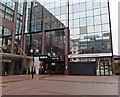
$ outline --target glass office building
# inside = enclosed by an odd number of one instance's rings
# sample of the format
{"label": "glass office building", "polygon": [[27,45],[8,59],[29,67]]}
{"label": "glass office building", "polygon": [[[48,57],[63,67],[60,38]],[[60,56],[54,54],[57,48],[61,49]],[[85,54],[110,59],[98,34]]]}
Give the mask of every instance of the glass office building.
{"label": "glass office building", "polygon": [[2,65],[2,70],[2,75],[17,74],[22,74],[23,70],[24,60],[25,57],[27,60],[27,57],[25,53],[24,54],[23,46],[24,26],[25,22],[24,17],[25,15],[23,14],[27,11],[24,10],[26,5],[26,4],[23,0],[21,1],[16,2],[12,0],[1,0],[0,3],[0,54],[2,57],[2,61],[1,59],[2,64],[1,63],[0,65]]}
{"label": "glass office building", "polygon": [[[2,19],[2,25],[0,25],[1,33],[2,37],[0,39],[0,44],[3,52],[21,56],[20,59],[22,60],[21,63],[17,61],[13,61],[13,57],[8,59],[12,60],[12,64],[15,64],[20,63],[20,65],[15,67],[19,75],[25,68],[30,69],[30,65],[32,64],[31,58],[32,54],[30,53],[30,49],[34,48],[39,49],[39,54],[48,55],[52,54],[55,57],[59,57],[60,61],[46,62],[42,65],[44,69],[49,69],[49,64],[55,63],[56,69],[54,70],[60,70],[62,67],[61,71],[67,72],[67,74],[76,75],[112,75],[114,68],[112,58],[113,58],[112,45],[112,38],[110,24],[109,4],[108,0],[51,0],[46,0],[32,1],[32,2],[24,0],[24,1],[15,2],[8,0],[6,4],[4,1],[0,2],[0,16]],[[5,62],[5,64],[11,64],[10,62]],[[8,72],[12,70],[12,67],[11,70],[4,70]],[[24,66],[21,64],[30,64]],[[69,31],[64,30],[67,28]]]}
{"label": "glass office building", "polygon": [[[82,72],[84,76],[84,73],[79,70],[77,70],[77,68],[82,68],[77,65],[87,63],[88,67],[90,63],[93,64],[92,62],[94,62],[96,66],[96,70],[94,73],[98,75],[111,75],[112,73],[112,41],[110,23],[109,4],[108,0],[68,0],[46,0],[44,1],[40,0],[40,3],[44,5],[47,10],[49,11],[59,20],[67,27],[68,27],[70,31],[69,42],[69,53],[68,58],[70,59],[69,62],[69,73],[71,74],[82,74]],[[76,73],[73,73],[73,70],[71,69],[76,69]],[[72,62],[74,66],[72,66],[70,65]],[[87,72],[87,68],[86,71],[84,72]],[[84,66],[81,67],[84,68]]]}

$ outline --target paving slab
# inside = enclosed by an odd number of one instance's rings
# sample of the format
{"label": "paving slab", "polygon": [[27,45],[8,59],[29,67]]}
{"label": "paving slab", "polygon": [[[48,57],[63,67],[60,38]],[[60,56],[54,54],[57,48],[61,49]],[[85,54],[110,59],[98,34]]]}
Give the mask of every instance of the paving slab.
{"label": "paving slab", "polygon": [[[8,79],[9,81],[7,83],[3,83],[2,86],[2,91],[3,95],[118,95],[118,76],[102,76],[104,77],[98,76],[73,76],[55,75],[52,76],[48,75],[37,75],[33,78],[35,79],[31,79],[31,76],[28,77],[28,75],[25,77],[25,74],[23,78],[26,79],[24,80],[20,81],[18,80],[14,82],[10,81],[9,78],[11,79],[12,77],[5,78],[4,76],[4,81]],[[20,79],[21,77],[22,76],[16,76],[16,79]],[[14,78],[13,76],[14,80],[15,80],[15,75]],[[30,79],[28,80],[26,80],[28,78]]]}

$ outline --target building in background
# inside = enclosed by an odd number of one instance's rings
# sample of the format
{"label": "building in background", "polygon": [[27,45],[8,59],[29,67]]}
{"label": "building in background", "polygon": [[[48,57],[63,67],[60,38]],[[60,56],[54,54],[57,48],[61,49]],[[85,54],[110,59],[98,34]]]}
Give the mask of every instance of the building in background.
{"label": "building in background", "polygon": [[[32,60],[30,50],[34,48],[39,50],[39,54],[50,56],[54,59],[47,62],[42,62],[41,68],[43,72],[50,71],[51,66],[54,67],[54,73],[76,75],[112,75],[114,68],[113,59],[112,40],[109,9],[109,4],[108,0],[77,0],[73,1],[63,0],[42,0],[30,2],[31,1],[23,2],[24,1],[14,2],[9,0],[6,2],[2,1],[0,2],[1,6],[0,11],[0,18],[2,22],[0,26],[1,32],[1,37],[0,42],[1,48],[4,53],[2,54],[3,70],[3,74],[7,73],[8,74],[22,74],[26,69],[27,71],[31,70]],[[57,58],[60,60],[53,60]]]}
{"label": "building in background", "polygon": [[112,61],[113,56],[112,45],[112,38],[111,31],[109,7],[109,3],[108,0],[73,0],[75,1],[67,0],[51,0],[53,1],[46,0],[44,1],[40,0],[40,3],[44,5],[46,9],[52,13],[55,17],[63,23],[64,23],[65,26],[69,28],[70,32],[69,41],[69,48],[70,48],[68,57],[70,61],[68,65],[69,69],[69,74],[88,75],[111,75],[112,73],[112,66],[113,68]]}
{"label": "building in background", "polygon": [[[25,1],[17,1],[17,2],[13,0],[9,0],[5,1],[1,1],[0,4],[0,18],[1,22],[0,26],[1,32],[0,30],[1,35],[0,39],[2,60],[2,73],[3,75],[10,74],[19,74],[30,73],[32,68],[33,62],[32,56],[34,55],[29,52],[32,49],[37,49],[40,51],[33,56],[35,56],[35,67],[33,68],[42,69],[42,73],[44,73],[47,71],[51,72],[50,71],[50,67],[52,62],[58,66],[56,67],[55,67],[54,71],[59,73],[59,72],[63,74],[64,72],[64,58],[68,55],[64,55],[64,51],[65,41],[65,35],[64,30],[67,29],[58,19],[47,10],[38,2],[32,2],[24,0]],[[38,57],[38,56],[42,54],[43,55],[49,55],[49,57],[54,58],[50,60],[52,61],[43,62],[39,62]],[[55,71],[57,70],[55,69],[61,69],[59,70]],[[42,67],[41,65],[40,63],[42,63]]]}
{"label": "building in background", "polygon": [[24,25],[24,17],[23,13],[25,13],[25,9],[23,12],[23,9],[26,3],[23,3],[23,1],[19,2],[14,2],[13,0],[9,0],[7,1],[1,0],[0,3],[0,34],[1,34],[0,41],[0,45],[1,43],[0,47],[2,54],[2,73],[3,75],[8,74],[22,74],[22,70],[25,69],[22,67],[23,61],[25,56],[26,58],[26,54],[23,52],[23,48],[22,46],[23,42],[22,38],[23,40],[24,27],[23,29]]}

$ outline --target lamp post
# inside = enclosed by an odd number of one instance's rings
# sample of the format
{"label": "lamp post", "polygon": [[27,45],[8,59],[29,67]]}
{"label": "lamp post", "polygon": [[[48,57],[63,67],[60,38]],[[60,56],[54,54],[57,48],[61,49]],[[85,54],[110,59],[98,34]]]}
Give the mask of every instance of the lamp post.
{"label": "lamp post", "polygon": [[30,50],[30,51],[33,56],[33,60],[32,71],[32,80],[34,77],[34,58],[36,53],[39,53],[39,50],[34,48]]}

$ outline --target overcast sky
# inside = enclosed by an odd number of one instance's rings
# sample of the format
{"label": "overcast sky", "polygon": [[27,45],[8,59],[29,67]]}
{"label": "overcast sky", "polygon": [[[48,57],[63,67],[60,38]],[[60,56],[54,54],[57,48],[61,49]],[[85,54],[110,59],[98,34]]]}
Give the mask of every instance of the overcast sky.
{"label": "overcast sky", "polygon": [[[113,51],[114,55],[118,55],[119,54],[120,56],[120,48],[118,48],[118,3],[120,0],[110,0],[110,9],[111,15],[110,13],[111,17],[111,24],[113,39]],[[119,8],[120,8],[120,7],[119,6]],[[119,9],[119,11],[120,11],[120,10]],[[120,35],[120,34],[119,33],[119,35]]]}

